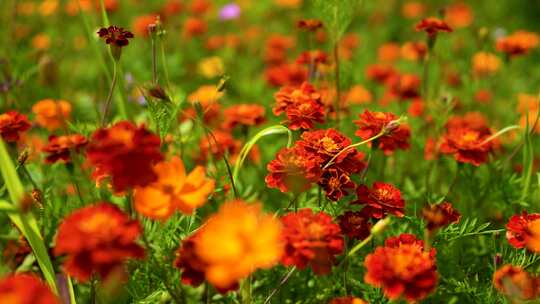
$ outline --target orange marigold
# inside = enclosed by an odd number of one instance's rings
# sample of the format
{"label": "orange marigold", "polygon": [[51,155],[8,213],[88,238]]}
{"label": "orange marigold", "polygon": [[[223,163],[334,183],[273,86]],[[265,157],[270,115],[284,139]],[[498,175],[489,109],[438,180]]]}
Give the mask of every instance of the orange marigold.
{"label": "orange marigold", "polygon": [[160,152],[160,138],[146,129],[144,125],[137,127],[133,123],[126,121],[121,121],[108,128],[102,128],[95,131],[92,136],[86,150],[87,159],[92,165],[96,167],[96,172],[108,175],[112,178],[112,186],[116,192],[121,192],[129,188],[137,186],[145,186],[155,181],[158,177],[153,170],[153,164],[162,160],[163,156]]}
{"label": "orange marigold", "polygon": [[231,129],[239,125],[244,126],[256,126],[261,124],[265,122],[265,109],[263,106],[255,104],[237,104],[226,108],[223,112],[224,120],[221,126],[225,129]]}
{"label": "orange marigold", "polygon": [[218,212],[209,218],[200,232],[195,244],[195,252],[206,265],[204,269],[206,280],[218,288],[227,288],[259,269],[268,269],[278,262],[283,252],[283,244],[280,238],[282,228],[278,220],[271,215],[263,214],[259,203],[246,204],[245,202],[236,200],[223,204]]}
{"label": "orange marigold", "polygon": [[389,299],[394,300],[403,297],[409,302],[413,303],[424,298],[435,289],[438,277],[435,258],[434,251],[428,252],[424,251],[423,244],[418,242],[414,236],[410,235],[406,235],[405,237],[391,238],[391,242],[387,242],[384,247],[377,247],[375,251],[367,256],[364,261],[364,265],[367,271],[364,278],[365,282],[373,286],[383,288],[383,292]]}
{"label": "orange marigold", "polygon": [[289,122],[289,128],[293,130],[302,129],[312,129],[316,123],[324,123],[324,107],[321,100],[321,94],[310,84],[305,82],[299,87],[286,86],[282,88],[274,95],[276,102],[272,112],[276,115],[279,115],[285,112]]}
{"label": "orange marigold", "polygon": [[203,167],[198,166],[187,175],[181,158],[173,157],[171,160],[158,163],[154,166],[154,170],[158,177],[156,181],[144,187],[136,187],[134,193],[134,204],[137,211],[146,216],[155,219],[167,219],[177,210],[185,214],[190,214],[197,208],[203,205],[214,189],[215,182],[207,178]]}
{"label": "orange marigold", "polygon": [[282,192],[286,192],[291,191],[297,193],[309,189],[313,183],[317,181],[321,175],[319,163],[314,158],[309,155],[305,154],[303,150],[296,146],[292,148],[283,148],[277,153],[276,158],[267,165],[268,174],[265,179],[267,186],[271,188],[277,188]]}
{"label": "orange marigold", "polygon": [[470,25],[474,19],[474,15],[470,6],[462,2],[458,2],[450,5],[445,8],[445,14],[444,18],[450,27],[455,28],[462,28],[466,27]]}
{"label": "orange marigold", "polygon": [[67,273],[80,281],[85,282],[89,280],[93,274],[98,274],[102,278],[107,278],[111,274],[121,269],[124,261],[130,258],[141,258],[145,255],[143,248],[135,243],[141,232],[141,228],[138,222],[132,219],[113,204],[103,202],[76,210],[65,218],[59,226],[54,253],[58,256],[63,255],[67,256],[64,266]]}
{"label": "orange marigold", "polygon": [[59,136],[51,135],[48,139],[48,144],[42,148],[43,152],[47,153],[45,160],[45,162],[50,164],[55,163],[59,161],[66,163],[71,162],[71,153],[73,152],[78,153],[88,144],[88,140],[83,135],[77,134],[71,134],[73,135]]}
{"label": "orange marigold", "polygon": [[390,153],[397,149],[409,149],[410,128],[405,125],[392,126],[393,122],[397,121],[398,117],[394,114],[389,112],[386,113],[382,112],[373,112],[366,110],[360,115],[360,119],[353,122],[360,128],[354,134],[365,140],[375,136],[385,129],[387,130],[384,135],[378,138],[375,142],[377,147],[386,153]]}
{"label": "orange marigold", "polygon": [[525,31],[518,31],[506,37],[499,38],[496,42],[496,49],[512,57],[527,54],[530,50],[535,48],[539,46],[540,41],[540,37],[536,33]]}
{"label": "orange marigold", "polygon": [[40,101],[33,105],[32,111],[36,116],[36,122],[41,126],[51,131],[56,130],[65,125],[65,122],[69,119],[71,112],[71,105],[69,102],[62,100],[45,99]]}
{"label": "orange marigold", "polygon": [[470,127],[458,127],[454,128],[451,128],[443,135],[439,150],[443,154],[453,155],[457,162],[468,163],[477,166],[488,161],[488,155],[493,151],[494,145],[493,141],[487,141],[491,135],[491,131],[487,128],[481,129],[474,129]]}
{"label": "orange marigold", "polygon": [[366,205],[363,210],[373,218],[380,219],[384,217],[388,214],[392,214],[398,217],[404,217],[404,211],[405,201],[402,199],[400,190],[392,185],[381,182],[374,182],[372,188],[369,188],[365,185],[358,186],[357,193],[358,199],[352,203],[355,204]]}
{"label": "orange marigold", "polygon": [[9,304],[60,304],[60,301],[48,287],[48,286],[35,276],[30,274],[15,274],[2,278],[0,281],[0,303]]}
{"label": "orange marigold", "polygon": [[510,218],[506,226],[507,231],[506,233],[506,237],[511,246],[519,249],[525,247],[534,252],[540,252],[540,214],[537,213],[529,214],[524,210],[521,215],[515,215]]}
{"label": "orange marigold", "polygon": [[344,297],[340,297],[332,299],[329,303],[330,304],[368,304],[367,302],[361,299],[351,296],[346,296]]}
{"label": "orange marigold", "polygon": [[320,275],[329,273],[333,264],[335,263],[335,256],[343,253],[344,243],[340,228],[336,223],[334,223],[331,216],[323,212],[314,213],[311,209],[307,208],[294,212],[288,213],[281,218],[284,228],[283,233],[283,237],[285,244],[285,251],[280,262],[286,266],[290,266],[294,265],[300,269],[304,269],[309,265],[315,273]]}
{"label": "orange marigold", "polygon": [[31,126],[31,125],[26,116],[15,111],[10,111],[0,115],[0,134],[5,142],[16,142],[20,139],[22,134],[28,130]]}
{"label": "orange marigold", "polygon": [[294,63],[286,63],[274,66],[273,66],[266,69],[265,74],[265,78],[269,85],[274,87],[287,86],[300,86],[304,82],[308,81],[308,68],[302,65]]}
{"label": "orange marigold", "polygon": [[508,265],[504,265],[493,274],[493,285],[499,292],[512,299],[520,302],[526,300],[536,299],[539,295],[538,293],[540,289],[540,280],[518,266]]}
{"label": "orange marigold", "polygon": [[473,71],[476,76],[485,76],[494,75],[498,70],[501,64],[501,60],[495,55],[491,53],[485,52],[477,52],[473,57],[472,61],[473,67]]}

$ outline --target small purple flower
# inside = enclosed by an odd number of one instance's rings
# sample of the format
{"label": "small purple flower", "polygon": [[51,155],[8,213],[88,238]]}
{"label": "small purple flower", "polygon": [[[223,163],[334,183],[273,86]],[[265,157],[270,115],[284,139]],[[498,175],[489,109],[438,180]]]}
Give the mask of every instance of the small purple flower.
{"label": "small purple flower", "polygon": [[225,21],[236,19],[240,16],[241,12],[241,9],[239,5],[233,2],[228,4],[227,4],[220,9],[219,16],[220,20]]}

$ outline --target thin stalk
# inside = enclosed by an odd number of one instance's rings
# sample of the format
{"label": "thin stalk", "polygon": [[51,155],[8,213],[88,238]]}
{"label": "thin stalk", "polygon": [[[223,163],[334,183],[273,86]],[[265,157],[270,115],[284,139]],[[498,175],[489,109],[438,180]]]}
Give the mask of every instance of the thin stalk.
{"label": "thin stalk", "polygon": [[108,95],[105,104],[103,115],[101,122],[101,126],[104,127],[107,121],[107,118],[114,91],[117,81],[117,76],[118,64],[115,60],[115,62],[113,66],[113,72],[112,81]]}
{"label": "thin stalk", "polygon": [[273,296],[278,292],[281,288],[288,280],[295,271],[296,269],[296,267],[292,267],[290,271],[282,278],[278,286],[271,291],[271,292],[265,300],[263,304],[268,304]]}
{"label": "thin stalk", "polygon": [[322,169],[324,170],[325,169],[332,165],[335,160],[336,159],[341,155],[347,151],[351,149],[371,142],[379,138],[384,135],[385,135],[386,132],[384,128],[378,133],[378,134],[361,142],[354,144],[352,144],[344,148],[340,151],[333,157],[330,160]]}
{"label": "thin stalk", "polygon": [[240,294],[241,292],[241,303],[244,304],[251,304],[252,302],[252,277],[251,275],[244,279],[241,289]]}
{"label": "thin stalk", "polygon": [[158,84],[157,73],[157,60],[156,39],[154,34],[150,33],[151,37],[152,37],[151,41],[152,55],[152,81],[154,85],[157,85]]}

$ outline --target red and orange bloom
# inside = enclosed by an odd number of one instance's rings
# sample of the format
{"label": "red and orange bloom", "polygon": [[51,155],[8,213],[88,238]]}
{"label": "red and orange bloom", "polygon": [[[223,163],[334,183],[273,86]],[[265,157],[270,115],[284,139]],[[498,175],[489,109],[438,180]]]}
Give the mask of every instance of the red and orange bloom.
{"label": "red and orange bloom", "polygon": [[345,172],[337,168],[333,168],[331,167],[325,170],[324,170],[318,182],[318,184],[322,187],[326,194],[327,198],[333,201],[338,201],[345,196],[349,195],[350,190],[355,189],[356,185],[351,179],[349,175]]}
{"label": "red and orange bloom", "polygon": [[317,275],[328,274],[331,270],[332,266],[335,262],[335,256],[343,253],[344,243],[340,228],[336,223],[334,223],[331,216],[323,212],[313,213],[312,209],[307,208],[294,212],[288,213],[281,218],[283,226],[283,237],[285,244],[285,252],[281,259],[281,263],[286,266],[292,266],[294,265],[300,269],[304,269],[309,265]]}
{"label": "red and orange bloom", "polygon": [[361,299],[351,296],[346,296],[344,297],[340,297],[332,299],[329,303],[330,304],[368,304],[367,302]]}
{"label": "red and orange bloom", "polygon": [[177,157],[173,157],[170,161],[163,161],[154,165],[154,170],[158,177],[156,181],[144,187],[136,187],[134,193],[134,205],[136,210],[140,213],[148,217],[155,219],[166,219],[172,215],[177,210],[185,214],[190,214],[197,208],[203,205],[214,189],[215,182],[207,178],[203,167],[198,166],[187,175],[182,160]]}
{"label": "red and orange bloom", "polygon": [[382,288],[385,296],[392,300],[403,298],[412,303],[423,299],[435,289],[438,278],[434,251],[428,252],[424,251],[423,244],[418,242],[414,236],[406,235],[403,237],[393,238],[383,247],[379,247],[365,258],[364,265],[367,271],[364,278],[365,282],[373,286]]}
{"label": "red and orange bloom", "polygon": [[271,188],[277,188],[282,192],[286,192],[291,191],[296,193],[309,189],[313,183],[319,180],[321,173],[320,165],[316,159],[304,153],[303,150],[296,146],[292,148],[283,148],[277,153],[276,158],[267,165],[268,174],[265,179],[267,186]]}
{"label": "red and orange bloom", "polygon": [[198,160],[203,162],[208,160],[211,155],[215,159],[219,159],[223,157],[226,153],[234,157],[240,152],[241,145],[240,141],[236,140],[229,132],[218,130],[214,130],[211,134],[206,136],[202,138],[199,144],[200,152],[198,156]]}
{"label": "red and orange bloom", "polygon": [[526,248],[534,249],[534,247],[537,247],[537,252],[540,252],[540,246],[536,246],[540,241],[540,235],[537,235],[540,231],[538,230],[540,225],[540,214],[536,213],[529,214],[524,210],[521,215],[515,215],[510,218],[506,226],[507,231],[506,233],[506,237],[510,245],[518,249],[528,247]]}
{"label": "red and orange bloom", "polygon": [[366,68],[366,76],[367,78],[376,82],[380,84],[387,84],[391,78],[392,79],[395,75],[398,75],[398,71],[393,67],[389,65],[378,64],[374,64],[369,66]]}
{"label": "red and orange bloom", "polygon": [[343,234],[347,235],[351,239],[362,240],[366,238],[370,235],[371,227],[372,226],[369,221],[369,217],[362,212],[348,211],[338,217],[338,222]]}
{"label": "red and orange bloom", "polygon": [[365,212],[375,219],[380,219],[384,217],[388,214],[391,214],[400,217],[404,217],[404,211],[405,201],[402,199],[400,190],[393,186],[393,185],[381,182],[374,182],[372,188],[368,188],[366,185],[358,185],[357,192],[358,199],[352,203],[356,204],[365,205],[363,212]]}
{"label": "red and orange bloom", "polygon": [[66,125],[66,121],[69,120],[72,108],[70,103],[66,101],[62,100],[45,99],[38,102],[32,106],[32,111],[36,116],[36,120],[37,124],[51,131],[56,130]]}
{"label": "red and orange bloom", "polygon": [[279,115],[285,112],[288,118],[289,128],[293,130],[304,129],[312,129],[316,123],[323,123],[325,114],[324,111],[324,107],[321,98],[321,94],[310,84],[305,82],[299,87],[286,86],[280,89],[275,95],[276,104],[273,109],[274,115]]}
{"label": "red and orange bloom", "polygon": [[30,274],[15,274],[2,278],[0,281],[0,303],[11,304],[60,304],[60,301],[48,287],[48,286],[35,276]]}
{"label": "red and orange bloom", "polygon": [[311,66],[312,65],[317,66],[323,64],[327,64],[329,60],[328,59],[328,54],[321,50],[311,50],[313,51],[308,51],[302,52],[296,60],[297,65],[298,64]]}
{"label": "red and orange bloom", "polygon": [[42,148],[42,151],[46,153],[47,155],[44,162],[51,164],[55,163],[59,161],[66,163],[71,162],[71,153],[78,153],[88,144],[88,140],[83,135],[77,134],[71,134],[73,135],[57,136],[53,135],[49,136],[48,140],[48,144]]}
{"label": "red and orange bloom", "polygon": [[449,128],[446,134],[442,136],[442,141],[439,148],[439,151],[444,154],[453,155],[457,162],[468,163],[477,166],[488,161],[489,154],[494,150],[494,142],[490,140],[491,132],[488,128],[480,129],[474,129],[470,127],[457,127],[455,128]]}
{"label": "red and orange bloom", "polygon": [[59,226],[54,252],[56,256],[67,255],[64,264],[65,272],[82,282],[88,281],[92,275],[97,274],[104,279],[112,274],[122,270],[122,265],[127,259],[134,258],[139,259],[144,256],[144,249],[135,242],[141,233],[141,228],[138,222],[131,219],[115,205],[108,203],[99,203],[78,210],[67,216]]}
{"label": "red and orange bloom", "polygon": [[518,31],[510,35],[502,38],[499,38],[496,42],[496,48],[497,50],[506,54],[512,57],[528,54],[531,49],[537,48],[540,43],[540,37],[536,33],[525,31]]}
{"label": "red and orange bloom", "polygon": [[423,60],[427,54],[428,53],[428,49],[427,45],[423,42],[408,42],[404,44],[403,44],[401,48],[401,56],[405,59],[412,61],[416,61]]}
{"label": "red and orange bloom", "polygon": [[194,233],[194,234],[190,236],[183,240],[180,247],[177,251],[177,256],[175,261],[174,266],[182,271],[181,279],[181,283],[195,287],[200,285],[204,282],[205,278],[205,274],[204,272],[207,264],[199,258],[195,250],[195,245],[198,237],[198,233]]}
{"label": "red and orange bloom", "polygon": [[204,19],[196,17],[189,17],[184,21],[183,28],[183,35],[187,38],[189,38],[201,36],[205,34],[208,30],[208,25],[206,21]]}
{"label": "red and orange bloom", "polygon": [[262,213],[260,203],[248,204],[242,201],[232,201],[223,204],[218,212],[209,218],[204,226],[198,233],[199,234],[195,243],[195,251],[197,255],[205,264],[205,276],[208,282],[220,289],[228,288],[258,269],[267,269],[275,265],[283,254],[283,243],[281,239],[282,228],[278,220],[272,216]]}
{"label": "red and orange bloom", "polygon": [[534,299],[538,297],[540,280],[529,273],[519,266],[508,265],[504,265],[493,274],[493,285],[499,292],[508,297],[519,302]]}
{"label": "red and orange bloom", "polygon": [[309,72],[307,67],[294,63],[286,63],[274,66],[273,66],[266,69],[265,74],[265,78],[269,85],[276,87],[285,86],[299,86],[308,80],[308,76]]}
{"label": "red and orange bloom", "polygon": [[386,133],[377,139],[376,140],[376,147],[380,149],[386,153],[390,153],[397,149],[409,149],[410,128],[405,125],[401,125],[393,126],[399,119],[395,114],[387,112],[388,113],[380,112],[373,112],[366,110],[360,115],[360,119],[353,122],[359,127],[355,134],[364,140],[371,138],[383,132]]}
{"label": "red and orange bloom", "polygon": [[140,37],[148,38],[150,33],[149,32],[149,26],[153,24],[155,25],[159,17],[159,15],[155,14],[148,14],[150,15],[145,15],[139,16],[134,19],[132,27],[135,34]]}
{"label": "red and orange bloom", "polygon": [[461,215],[458,211],[454,209],[451,203],[447,202],[444,202],[439,204],[426,206],[422,211],[423,217],[427,223],[426,227],[429,231],[433,231],[447,226],[452,223],[456,223],[460,221]]}
{"label": "red and orange bloom", "polygon": [[445,20],[451,28],[462,28],[466,27],[470,25],[474,19],[474,15],[470,6],[462,2],[457,2],[445,8]]}
{"label": "red and orange bloom", "polygon": [[144,125],[138,127],[127,121],[123,121],[115,124],[109,128],[102,128],[95,131],[92,136],[86,150],[87,159],[92,165],[96,167],[96,171],[111,177],[113,187],[116,192],[120,192],[138,186],[143,187],[157,180],[157,176],[153,169],[153,164],[160,161],[164,158],[160,152],[160,138],[146,129]]}
{"label": "red and orange bloom", "polygon": [[224,120],[222,126],[225,129],[231,129],[239,125],[242,126],[256,126],[261,124],[265,122],[265,109],[263,106],[255,104],[237,104],[223,110]]}
{"label": "red and orange bloom", "polygon": [[501,64],[501,60],[494,54],[486,52],[477,52],[472,59],[472,63],[473,71],[476,76],[487,76],[494,75],[498,71]]}
{"label": "red and orange bloom", "polygon": [[323,27],[323,22],[317,19],[302,19],[297,22],[297,26],[300,30],[301,29],[308,31],[313,32]]}
{"label": "red and orange bloom", "polygon": [[15,111],[10,111],[0,115],[0,134],[5,142],[17,142],[21,137],[21,135],[29,129],[30,129],[31,125],[26,116]]}
{"label": "red and orange bloom", "polygon": [[452,29],[446,22],[435,17],[430,17],[428,18],[422,19],[421,21],[417,23],[415,27],[416,31],[425,31],[428,35],[429,36],[433,37],[433,36],[437,35],[438,32],[452,32]]}
{"label": "red and orange bloom", "polygon": [[391,77],[386,80],[386,85],[388,85],[388,92],[391,96],[400,100],[412,99],[420,97],[419,89],[421,84],[420,79],[417,75],[411,74],[395,74]]}
{"label": "red and orange bloom", "polygon": [[264,55],[264,59],[267,64],[276,65],[284,64],[286,62],[287,56],[288,51],[294,47],[295,43],[294,39],[292,37],[275,34],[269,37],[266,42],[265,46]]}
{"label": "red and orange bloom", "polygon": [[98,36],[104,40],[106,44],[113,45],[117,47],[123,47],[129,45],[129,40],[135,36],[129,31],[123,28],[112,25],[107,28],[102,28],[97,32]]}

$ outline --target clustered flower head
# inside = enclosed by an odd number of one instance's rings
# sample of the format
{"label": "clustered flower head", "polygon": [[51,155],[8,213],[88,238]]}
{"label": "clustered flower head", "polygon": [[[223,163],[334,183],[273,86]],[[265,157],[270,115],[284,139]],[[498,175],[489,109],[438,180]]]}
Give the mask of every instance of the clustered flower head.
{"label": "clustered flower head", "polygon": [[310,208],[302,209],[297,212],[291,212],[280,218],[283,225],[283,237],[285,245],[285,251],[281,259],[281,263],[286,266],[295,266],[300,269],[304,269],[309,265],[316,274],[329,274],[335,261],[335,256],[342,253],[344,246],[344,242],[339,225],[333,222],[332,217],[326,213],[322,212],[314,213]]}
{"label": "clustered flower head", "polygon": [[540,214],[536,213],[528,214],[525,210],[519,215],[515,215],[510,218],[506,226],[507,231],[506,233],[506,237],[511,246],[519,249],[522,248],[526,248],[533,252],[538,253],[540,252]]}
{"label": "clustered flower head", "polygon": [[417,240],[414,235],[406,234],[399,235],[401,236],[387,239],[384,246],[377,247],[374,252],[368,255],[364,261],[364,265],[367,271],[363,280],[372,286],[382,288],[386,297],[392,300],[403,298],[411,303],[421,300],[431,293],[436,287],[438,276],[436,268],[435,253],[434,249],[428,252],[424,251],[424,246],[422,241]]}
{"label": "clustered flower head", "polygon": [[215,182],[205,176],[205,169],[201,166],[197,166],[187,175],[182,161],[178,157],[174,157],[170,160],[157,163],[154,167],[154,171],[157,176],[157,180],[149,185],[142,187],[136,187],[133,195],[135,209],[140,213],[150,218],[157,219],[167,219],[177,210],[185,214],[190,214],[197,208],[203,205],[214,189]]}
{"label": "clustered flower head", "polygon": [[391,184],[380,182],[375,182],[371,188],[365,185],[360,185],[357,189],[357,193],[358,199],[352,204],[366,205],[362,210],[363,214],[367,214],[374,219],[380,219],[390,214],[403,218],[404,212],[405,201],[402,199],[400,190]]}
{"label": "clustered flower head", "polygon": [[285,113],[288,119],[288,127],[292,130],[305,129],[312,129],[315,125],[315,123],[323,123],[325,115],[324,111],[324,107],[321,100],[321,95],[311,84],[304,82],[300,87],[286,86],[280,89],[275,95],[276,104],[273,109],[273,114],[278,115]]}
{"label": "clustered flower head", "polygon": [[57,136],[53,135],[49,136],[48,143],[45,147],[42,148],[42,151],[47,154],[44,162],[52,164],[59,161],[65,163],[71,163],[71,153],[78,153],[88,144],[88,140],[83,135],[77,134],[71,134],[73,135]]}
{"label": "clustered flower head", "polygon": [[106,28],[100,28],[97,33],[100,38],[104,39],[106,44],[114,45],[118,47],[123,47],[129,45],[129,40],[135,36],[129,31],[123,28],[112,25]]}
{"label": "clustered flower head", "polygon": [[452,223],[456,223],[461,219],[461,215],[458,211],[454,209],[451,203],[447,202],[444,202],[439,204],[431,205],[426,206],[422,211],[423,217],[427,223],[426,228],[430,231],[434,231],[440,228],[445,227]]}
{"label": "clustered flower head", "polygon": [[36,119],[37,124],[45,128],[50,131],[54,131],[62,127],[66,127],[66,123],[69,119],[72,110],[71,105],[68,101],[62,100],[45,99],[39,101],[32,106],[32,112],[36,115],[35,119]]}
{"label": "clustered flower head", "polygon": [[498,269],[493,276],[493,285],[499,292],[517,303],[524,301],[536,299],[540,297],[540,277],[535,276],[520,267],[507,264]]}
{"label": "clustered flower head", "polygon": [[121,121],[108,128],[102,128],[95,131],[92,135],[86,150],[87,159],[92,165],[96,167],[95,175],[105,175],[111,177],[111,182],[113,187],[116,192],[122,192],[128,189],[138,186],[143,187],[157,180],[157,175],[153,169],[153,165],[163,159],[160,149],[160,138],[156,135],[147,130],[145,126],[136,127],[133,123],[126,121]]}
{"label": "clustered flower head", "polygon": [[15,142],[19,141],[23,133],[30,129],[31,125],[26,116],[15,111],[10,111],[0,115],[0,134],[3,140],[7,142]]}
{"label": "clustered flower head", "polygon": [[416,31],[422,31],[426,32],[429,36],[433,36],[437,35],[438,32],[450,32],[454,31],[452,29],[446,22],[435,17],[431,17],[423,19],[417,23],[415,27]]}
{"label": "clustered flower head", "polygon": [[110,203],[102,202],[76,210],[65,218],[59,226],[54,253],[58,256],[67,256],[63,266],[66,273],[82,282],[86,282],[95,274],[99,275],[102,279],[106,279],[109,275],[115,275],[122,272],[122,266],[127,259],[139,259],[144,257],[144,249],[135,242],[141,233],[141,228],[137,220],[132,220],[116,206]]}
{"label": "clustered flower head", "polygon": [[407,125],[399,124],[397,123],[399,118],[395,114],[388,112],[372,112],[366,109],[360,116],[359,120],[353,122],[359,127],[355,134],[364,140],[377,136],[382,132],[385,132],[382,136],[376,139],[376,147],[380,149],[386,153],[390,153],[398,149],[408,149],[410,145],[409,143],[410,135],[410,129]]}
{"label": "clustered flower head", "polygon": [[11,304],[60,304],[60,301],[49,288],[49,287],[38,278],[31,274],[21,273],[19,274],[14,274],[0,279],[0,303]]}
{"label": "clustered flower head", "polygon": [[266,121],[265,116],[265,109],[263,106],[255,104],[237,104],[223,110],[224,120],[222,124],[223,129],[228,130],[232,129],[237,126],[257,126],[262,124]]}
{"label": "clustered flower head", "polygon": [[365,212],[346,211],[346,212],[338,217],[339,225],[343,234],[348,236],[351,239],[362,240],[368,237],[370,233],[372,225],[369,221],[369,214],[365,214]]}

